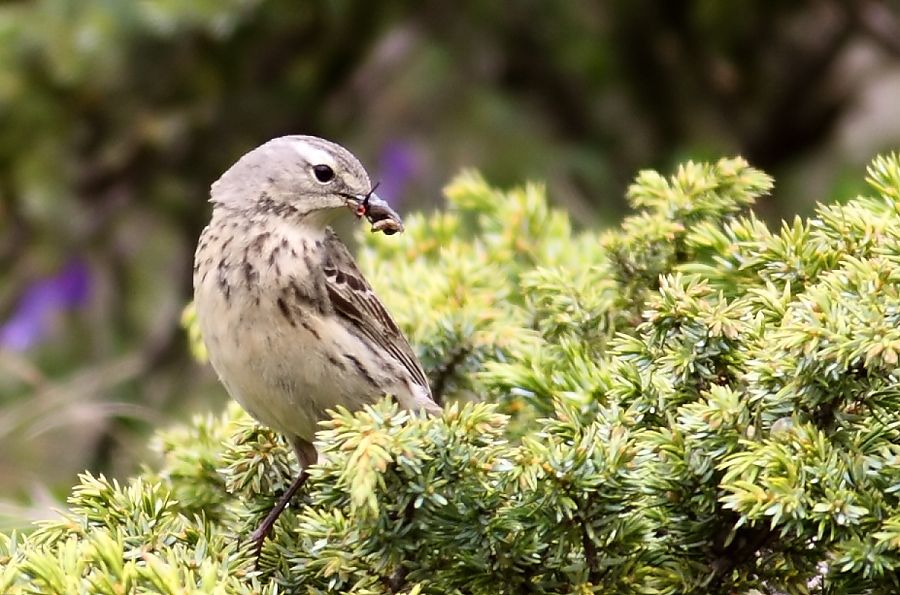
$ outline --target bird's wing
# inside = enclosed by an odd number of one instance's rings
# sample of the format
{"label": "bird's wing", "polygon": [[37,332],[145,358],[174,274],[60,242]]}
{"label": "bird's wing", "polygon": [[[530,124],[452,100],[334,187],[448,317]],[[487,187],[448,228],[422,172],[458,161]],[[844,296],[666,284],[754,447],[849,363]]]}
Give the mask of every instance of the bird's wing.
{"label": "bird's wing", "polygon": [[411,379],[430,393],[429,383],[418,359],[402,332],[385,308],[359,270],[346,245],[329,229],[325,241],[325,253],[323,265],[326,289],[335,313],[348,320],[357,331],[367,340],[376,345],[395,359],[406,369]]}

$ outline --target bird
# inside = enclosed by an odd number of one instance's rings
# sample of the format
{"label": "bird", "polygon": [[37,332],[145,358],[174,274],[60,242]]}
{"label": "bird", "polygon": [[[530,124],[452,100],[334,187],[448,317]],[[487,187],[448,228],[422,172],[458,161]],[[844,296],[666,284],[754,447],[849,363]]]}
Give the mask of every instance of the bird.
{"label": "bird", "polygon": [[263,543],[283,510],[308,478],[308,469],[319,457],[313,442],[318,422],[329,418],[328,411],[341,406],[355,412],[389,394],[405,409],[440,416],[441,408],[432,397],[428,378],[414,350],[355,262],[350,251],[328,224],[343,212],[368,219],[372,231],[390,235],[403,231],[402,219],[376,192],[365,169],[353,154],[338,144],[315,136],[293,135],[275,138],[246,153],[211,185],[212,216],[199,238],[193,268],[194,305],[199,329],[211,364],[226,391],[257,421],[284,435],[294,450],[301,471],[250,537],[259,558]]}

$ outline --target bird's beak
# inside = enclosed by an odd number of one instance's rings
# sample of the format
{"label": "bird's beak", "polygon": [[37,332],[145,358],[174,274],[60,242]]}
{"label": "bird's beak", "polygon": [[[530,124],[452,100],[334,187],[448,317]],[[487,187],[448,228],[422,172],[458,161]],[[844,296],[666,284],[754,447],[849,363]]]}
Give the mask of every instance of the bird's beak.
{"label": "bird's beak", "polygon": [[365,216],[372,225],[372,232],[380,231],[388,235],[392,235],[398,232],[402,232],[404,228],[400,217],[386,202],[373,192],[367,195],[359,198],[358,206],[356,211],[358,216]]}

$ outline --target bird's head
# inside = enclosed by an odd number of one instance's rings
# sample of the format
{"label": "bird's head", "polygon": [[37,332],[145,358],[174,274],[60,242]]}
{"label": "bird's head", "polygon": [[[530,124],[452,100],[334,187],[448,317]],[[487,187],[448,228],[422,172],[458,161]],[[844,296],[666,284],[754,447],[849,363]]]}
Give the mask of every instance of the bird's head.
{"label": "bird's head", "polygon": [[389,235],[403,229],[400,217],[376,194],[365,170],[357,158],[340,145],[317,137],[296,135],[276,138],[245,154],[211,186],[211,202],[224,208],[265,212],[316,225],[326,225],[334,213],[347,208],[359,216],[365,216],[373,225],[373,231],[382,231]]}

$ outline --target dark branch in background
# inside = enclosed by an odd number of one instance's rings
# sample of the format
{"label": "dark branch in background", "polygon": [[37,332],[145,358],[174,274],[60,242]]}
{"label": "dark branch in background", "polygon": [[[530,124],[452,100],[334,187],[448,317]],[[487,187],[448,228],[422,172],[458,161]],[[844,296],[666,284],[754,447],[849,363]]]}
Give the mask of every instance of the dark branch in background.
{"label": "dark branch in background", "polygon": [[[854,32],[853,23],[837,14],[801,15],[824,33],[801,41],[794,40],[778,26],[780,19],[797,16],[758,6],[755,19],[732,47],[719,48],[709,42],[709,35],[691,20],[692,2],[682,1],[651,7],[641,3],[647,10],[622,11],[626,19],[616,34],[619,55],[624,62],[623,71],[632,85],[634,99],[651,120],[658,144],[663,147],[677,146],[690,138],[691,131],[683,127],[691,121],[684,114],[710,109],[726,127],[727,134],[733,135],[739,147],[755,165],[774,169],[819,143],[833,127],[846,105],[846,97],[826,87],[829,72]],[[747,52],[746,44],[752,44],[756,51]]]}
{"label": "dark branch in background", "polygon": [[878,44],[881,48],[897,57],[900,57],[900,21],[895,13],[888,8],[885,2],[872,0],[864,0],[856,1],[850,0],[843,3],[850,16],[856,18],[863,31]]}
{"label": "dark branch in background", "polygon": [[616,25],[611,31],[611,42],[628,99],[645,120],[646,132],[655,152],[662,146],[677,146],[686,134],[678,115],[685,113],[684,102],[680,96],[689,85],[689,80],[678,80],[689,76],[690,69],[679,63],[678,54],[681,41],[688,33],[685,18],[686,2],[671,2],[661,3],[636,1],[632,3],[617,3],[611,11],[616,19]]}
{"label": "dark branch in background", "polygon": [[579,502],[577,517],[578,521],[578,527],[581,534],[582,544],[588,569],[588,576],[592,585],[597,586],[602,580],[602,574],[598,566],[597,553],[597,548],[591,537],[587,527],[588,523],[582,511],[590,507],[591,497],[589,493],[584,502]]}
{"label": "dark branch in background", "polygon": [[531,97],[542,107],[541,111],[551,117],[558,131],[568,138],[584,140],[599,128],[591,108],[592,98],[585,81],[569,75],[558,68],[559,63],[553,60],[555,40],[548,35],[539,35],[539,29],[533,26],[534,19],[543,16],[535,12],[518,11],[508,11],[508,21],[500,24],[501,43],[504,47],[504,68],[501,74],[501,84],[511,90]]}
{"label": "dark branch in background", "polygon": [[831,131],[848,103],[848,91],[830,91],[826,87],[829,72],[852,37],[855,27],[850,19],[840,19],[836,26],[811,48],[799,48],[794,52],[784,52],[788,56],[793,56],[793,63],[781,69],[779,85],[774,98],[761,115],[764,126],[756,132],[750,130],[745,137],[745,148],[749,161],[764,169],[775,169],[779,164],[798,157],[822,141]]}
{"label": "dark branch in background", "polygon": [[[406,585],[406,577],[410,569],[401,562],[400,564],[391,576],[384,579],[386,586],[390,589],[392,593],[396,593],[402,590]],[[404,508],[402,522],[403,525],[410,525],[414,519],[415,511],[415,500],[411,498]]]}
{"label": "dark branch in background", "polygon": [[[603,83],[597,84],[595,72],[561,68],[560,48],[568,26],[582,34],[601,39],[606,34],[601,25],[592,23],[588,32],[584,31],[585,22],[572,22],[572,16],[552,3],[521,3],[513,12],[500,5],[493,11],[485,4],[474,11],[487,13],[475,21],[467,22],[458,18],[459,6],[432,1],[421,3],[412,20],[430,37],[444,43],[460,63],[459,69],[468,76],[479,78],[479,85],[497,87],[504,94],[519,102],[523,101],[550,124],[554,136],[576,144],[601,146],[614,143],[617,131],[611,129],[598,113],[597,102],[605,91]],[[635,165],[622,151],[613,151],[603,157],[610,163],[608,169],[616,178],[614,183],[623,190],[630,181]],[[571,178],[574,185],[587,195],[596,190],[575,171]],[[604,21],[604,8],[597,7],[595,21]],[[536,27],[535,23],[557,23],[548,27]],[[479,39],[483,45],[472,45],[472,38]]]}

